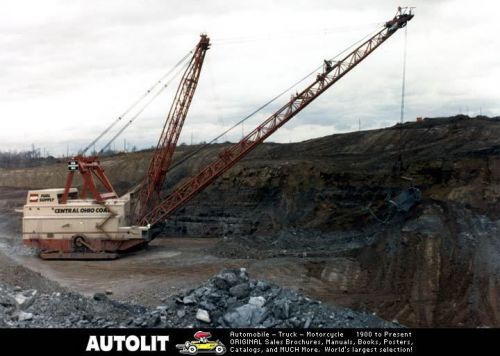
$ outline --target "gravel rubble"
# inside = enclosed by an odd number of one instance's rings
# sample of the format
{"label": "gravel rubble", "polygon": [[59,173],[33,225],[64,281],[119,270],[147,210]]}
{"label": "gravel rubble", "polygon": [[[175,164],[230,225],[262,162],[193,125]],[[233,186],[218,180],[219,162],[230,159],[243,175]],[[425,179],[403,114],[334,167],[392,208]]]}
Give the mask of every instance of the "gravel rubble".
{"label": "gravel rubble", "polygon": [[91,298],[64,290],[50,293],[41,293],[34,289],[25,290],[0,283],[0,327],[81,328],[110,328],[198,327],[263,328],[275,327],[284,328],[320,328],[325,327],[344,328],[401,327],[397,323],[385,321],[372,314],[358,312],[345,308],[327,306],[319,301],[313,300],[298,293],[263,280],[250,280],[246,270],[242,268],[222,271],[198,287],[164,299],[164,303],[154,308],[118,302],[110,299],[106,293],[97,293]]}

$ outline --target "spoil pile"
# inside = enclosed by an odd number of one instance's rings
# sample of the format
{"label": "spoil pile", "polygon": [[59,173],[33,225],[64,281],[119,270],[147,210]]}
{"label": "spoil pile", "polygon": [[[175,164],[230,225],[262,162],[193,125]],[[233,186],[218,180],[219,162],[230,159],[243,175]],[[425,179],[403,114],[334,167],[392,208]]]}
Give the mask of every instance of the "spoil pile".
{"label": "spoil pile", "polygon": [[201,326],[238,328],[249,327],[278,327],[282,328],[295,327],[301,328],[318,327],[394,327],[398,324],[389,323],[371,314],[355,312],[346,308],[334,308],[325,306],[319,301],[312,300],[292,290],[283,288],[262,280],[250,280],[244,268],[225,270],[216,275],[203,285],[179,295],[166,305],[168,318],[175,326],[184,327]]}
{"label": "spoil pile", "polygon": [[151,313],[145,308],[138,306],[125,304],[109,300],[105,294],[96,294],[92,299],[63,289],[49,293],[42,293],[35,289],[23,290],[19,287],[12,287],[0,283],[0,327],[27,327],[32,328],[36,327],[45,328],[91,327],[95,328],[102,327],[148,326],[144,319],[138,325],[134,324],[142,314],[149,317]]}
{"label": "spoil pile", "polygon": [[233,328],[252,327],[397,327],[397,324],[390,323],[370,314],[355,312],[346,308],[331,308],[297,293],[262,280],[250,280],[245,269],[223,270],[204,284],[196,288],[164,300],[164,304],[154,308],[150,308],[117,302],[109,299],[106,294],[98,293],[91,298],[63,290],[50,293],[40,293],[36,290],[23,290],[0,283],[0,327],[91,327],[229,327]]}

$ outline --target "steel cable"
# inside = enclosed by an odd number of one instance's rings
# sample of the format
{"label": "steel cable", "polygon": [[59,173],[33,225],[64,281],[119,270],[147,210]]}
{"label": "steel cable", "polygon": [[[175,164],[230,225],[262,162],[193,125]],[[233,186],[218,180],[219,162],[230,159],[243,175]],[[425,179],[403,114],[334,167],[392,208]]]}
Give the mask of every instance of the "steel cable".
{"label": "steel cable", "polygon": [[98,154],[100,154],[106,151],[115,140],[135,121],[140,115],[170,84],[186,69],[190,62],[186,62],[184,66],[179,69],[170,80],[166,83],[152,96],[149,99],[132,117],[101,149]]}
{"label": "steel cable", "polygon": [[[105,135],[115,126],[127,115],[141,102],[149,95],[178,67],[193,53],[194,49],[192,49],[166,73],[157,81],[143,94],[130,106],[116,119],[100,134],[88,145],[79,153],[84,154],[93,146]],[[123,132],[123,130],[120,131]]]}
{"label": "steel cable", "polygon": [[[317,71],[323,67],[320,65],[301,79],[278,94],[262,105],[239,121],[229,128],[217,136],[194,151],[186,155],[182,159],[171,166],[170,172],[197,154],[208,146],[212,144],[225,135],[240,125],[271,104],[288,92],[301,83],[317,72]],[[331,62],[346,52],[353,47],[357,45],[373,35],[375,33],[379,31],[379,28],[349,46],[330,59]]]}

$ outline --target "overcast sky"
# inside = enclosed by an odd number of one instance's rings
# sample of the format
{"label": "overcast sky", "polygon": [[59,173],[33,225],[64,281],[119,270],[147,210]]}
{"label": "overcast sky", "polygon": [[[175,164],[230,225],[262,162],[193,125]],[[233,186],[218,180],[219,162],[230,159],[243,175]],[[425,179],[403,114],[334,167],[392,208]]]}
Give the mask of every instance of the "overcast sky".
{"label": "overcast sky", "polygon": [[[213,44],[207,55],[196,94],[181,137],[181,142],[209,140],[321,64],[392,18],[398,5],[416,6],[416,16],[408,26],[408,43],[405,120],[412,121],[418,116],[447,116],[459,113],[500,115],[500,64],[498,60],[500,23],[496,14],[500,8],[496,1],[438,0],[414,0],[408,3],[389,0],[367,1],[308,0],[258,1],[135,0],[2,1],[0,19],[0,150],[27,149],[33,144],[54,154],[73,153],[87,144],[166,72],[198,42],[200,33],[207,32]],[[298,141],[334,133],[357,130],[359,119],[363,129],[390,126],[399,120],[400,110],[404,31],[399,31],[361,64],[269,139],[278,142]],[[122,149],[126,138],[128,146],[147,147],[156,144],[177,85],[176,80],[116,142],[116,149]],[[233,141],[238,139],[289,99],[289,94],[224,138]]]}

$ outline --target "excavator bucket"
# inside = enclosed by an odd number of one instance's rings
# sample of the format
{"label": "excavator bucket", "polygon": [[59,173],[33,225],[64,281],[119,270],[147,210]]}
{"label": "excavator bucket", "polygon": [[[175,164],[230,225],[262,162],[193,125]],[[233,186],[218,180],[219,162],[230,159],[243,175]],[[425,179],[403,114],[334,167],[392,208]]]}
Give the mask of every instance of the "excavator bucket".
{"label": "excavator bucket", "polygon": [[398,212],[407,212],[417,203],[421,200],[421,192],[418,188],[412,187],[404,190],[393,199],[388,202],[395,207]]}

